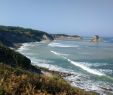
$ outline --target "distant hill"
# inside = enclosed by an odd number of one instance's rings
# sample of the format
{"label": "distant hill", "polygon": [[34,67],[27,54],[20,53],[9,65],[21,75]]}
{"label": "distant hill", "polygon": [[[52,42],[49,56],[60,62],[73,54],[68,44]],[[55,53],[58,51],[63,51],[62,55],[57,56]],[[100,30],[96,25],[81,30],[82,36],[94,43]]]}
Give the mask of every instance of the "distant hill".
{"label": "distant hill", "polygon": [[45,32],[39,30],[35,30],[26,28],[19,27],[7,26],[0,26],[0,43],[1,43],[7,46],[15,46],[16,42],[17,43],[32,42],[46,40],[53,40],[54,38],[49,34]]}
{"label": "distant hill", "polygon": [[66,40],[64,39],[69,40],[81,40],[82,38],[78,35],[72,35],[60,34],[51,34],[52,37],[56,40]]}
{"label": "distant hill", "polygon": [[0,26],[0,43],[9,47],[14,47],[17,45],[15,44],[29,42],[41,41],[45,40],[43,41],[48,40],[48,41],[57,40],[66,40],[64,39],[69,40],[81,40],[82,38],[78,35],[74,35],[58,34],[49,34],[43,31],[30,29],[30,28],[17,27],[11,26]]}

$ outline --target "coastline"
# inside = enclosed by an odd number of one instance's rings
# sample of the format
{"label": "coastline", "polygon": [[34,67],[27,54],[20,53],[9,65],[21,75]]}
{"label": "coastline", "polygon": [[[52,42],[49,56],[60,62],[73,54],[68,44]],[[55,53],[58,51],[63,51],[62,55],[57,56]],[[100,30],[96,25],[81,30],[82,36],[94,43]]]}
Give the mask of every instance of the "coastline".
{"label": "coastline", "polygon": [[[35,63],[31,63],[32,65],[37,67],[38,68],[39,68],[45,72],[56,74],[62,77],[63,78],[67,77],[68,76],[74,75],[74,74],[66,72],[62,72],[53,70],[49,70],[49,68],[43,67],[36,65],[33,64]],[[33,42],[29,42],[27,43],[22,43],[16,44],[16,47],[14,48],[13,49],[18,52],[20,52],[18,50],[26,46],[28,46],[26,45]],[[49,41],[44,41],[42,42],[42,41],[38,43],[42,43],[47,44],[51,42]],[[37,43],[37,42],[36,41],[36,43]],[[31,59],[30,58],[30,60],[31,60]]]}
{"label": "coastline", "polygon": [[[45,32],[42,33],[42,37],[39,35],[28,31],[29,30],[24,29],[23,32],[22,36],[18,34],[18,33],[22,32],[20,30],[16,32],[18,32],[14,37],[14,35],[13,29],[12,31],[8,37],[8,40],[7,38],[1,30],[1,38],[2,36],[4,37],[0,39],[1,40],[1,44],[2,44],[6,47],[5,51],[3,47],[1,47],[1,55],[2,56],[4,60],[2,62],[7,61],[7,63],[11,65],[10,62],[12,62],[12,60],[14,60],[14,64],[15,66],[18,62],[17,68],[21,65],[25,67],[29,66],[29,62],[30,64],[30,69],[33,66],[40,69],[41,72],[42,70],[43,75],[49,77],[58,76],[69,83],[72,87],[76,87],[79,89],[83,89],[85,90],[83,91],[96,92],[102,95],[109,95],[109,93],[113,93],[113,84],[112,86],[113,81],[112,72],[113,72],[112,68],[113,56],[112,51],[113,53],[113,48],[111,44],[113,43],[113,39],[109,38],[105,38],[103,42],[105,43],[97,43],[89,41],[89,37],[86,37],[84,41],[79,41],[79,43],[77,43],[67,35],[67,37],[60,35],[60,39],[52,39],[52,34],[45,34]],[[14,49],[11,51],[16,51],[20,53],[21,53],[20,56],[26,56],[26,58],[30,61],[28,62],[26,61],[24,57],[23,61],[18,57],[18,53],[16,55],[16,52],[10,53],[10,49]],[[31,74],[34,74],[35,70],[34,67],[31,71]],[[6,33],[11,30],[9,28],[7,32],[6,30],[8,27],[4,30]],[[30,38],[28,36],[28,33],[25,32],[25,35],[24,31],[27,31],[31,34],[29,34]],[[23,62],[25,60],[27,64],[24,66],[22,65],[26,64]],[[17,29],[19,28],[15,29],[16,27],[15,26],[14,30],[19,30]],[[8,53],[7,50],[8,48],[10,48]],[[72,42],[68,42],[67,39],[70,41]],[[31,35],[32,36],[34,37],[32,39]],[[26,39],[27,37],[30,39]],[[18,38],[18,40],[16,39],[14,38]],[[48,43],[53,42],[50,44]],[[4,52],[2,55],[3,50]],[[8,57],[10,55],[9,59]],[[36,37],[37,39],[34,38]],[[36,42],[39,41],[41,42]]]}
{"label": "coastline", "polygon": [[[105,92],[108,93],[113,93],[110,91],[113,91],[112,88],[108,87],[107,88],[107,84],[105,87],[102,87],[101,83],[100,85],[96,85],[92,83],[89,82],[89,83],[85,81],[81,81],[81,77],[82,77],[87,80],[88,78],[89,77],[84,78],[86,77],[80,75],[80,74],[75,72],[75,73],[70,71],[64,72],[67,70],[64,68],[59,68],[59,65],[57,68],[57,65],[51,64],[48,63],[52,61],[48,61],[46,64],[46,60],[43,60],[42,58],[43,64],[41,64],[41,62],[40,58],[37,58],[37,60],[34,60],[34,58],[31,58],[34,56],[30,56],[30,58],[28,54],[28,58],[32,60],[33,60],[32,63],[32,65],[37,65],[37,67],[42,69],[44,71],[43,74],[49,77],[53,76],[54,74],[59,76],[63,79],[67,81],[71,86],[76,88],[85,90],[86,91],[90,92],[90,91],[95,93],[99,93],[99,95],[103,95],[104,92],[105,95],[109,95],[110,94],[105,94]],[[19,48],[24,49],[20,52],[22,52],[24,56],[24,52],[23,51],[25,50],[26,51],[30,52],[32,45],[34,46],[32,47],[36,46],[34,47],[38,49],[37,52],[38,55],[38,50],[39,50],[40,53],[40,47],[41,49],[42,50],[43,50],[42,48],[46,46],[47,45],[49,44],[45,42],[46,43],[42,42],[30,42],[28,43],[22,43],[18,49],[21,49]],[[62,54],[64,53],[59,52]],[[39,48],[36,47],[39,46]],[[55,43],[57,42],[52,42]],[[42,68],[45,67],[47,68]],[[75,77],[75,81],[74,79]],[[85,83],[85,87],[84,85]],[[40,45],[37,45],[38,44]],[[26,53],[25,54],[26,56]],[[59,62],[60,64],[60,61]]]}
{"label": "coastline", "polygon": [[[60,71],[54,70],[52,70],[48,68],[39,66],[33,63],[31,63],[32,65],[40,69],[43,75],[50,77],[53,77],[54,75],[59,77],[64,80],[68,82],[66,83],[68,83],[73,87],[80,90],[84,90],[85,92],[89,92],[94,93],[94,95],[98,95],[98,93],[94,91],[87,90],[83,88],[77,87],[79,86],[72,85],[73,81],[70,80],[66,77],[73,76],[78,76],[72,73]],[[40,42],[32,42],[24,43],[20,43],[16,46],[18,47],[14,49],[17,51],[22,48],[27,46],[27,44],[32,43],[39,43],[49,44],[51,42],[50,40],[49,43],[47,42],[49,41],[42,41]],[[31,59],[30,58],[30,60],[31,60]],[[95,94],[95,93],[96,93],[97,94]],[[91,93],[91,95],[92,95],[92,94]]]}

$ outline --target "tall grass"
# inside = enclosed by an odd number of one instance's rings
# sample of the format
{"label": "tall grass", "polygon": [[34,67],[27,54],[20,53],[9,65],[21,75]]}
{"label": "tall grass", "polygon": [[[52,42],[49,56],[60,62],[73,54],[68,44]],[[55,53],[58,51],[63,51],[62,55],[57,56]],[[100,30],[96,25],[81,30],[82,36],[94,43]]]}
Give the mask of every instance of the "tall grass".
{"label": "tall grass", "polygon": [[87,92],[78,88],[74,88],[69,85],[66,81],[61,78],[57,76],[53,75],[53,77],[49,77],[42,74],[41,75],[37,74],[34,74],[30,72],[19,69],[15,69],[5,65],[1,64],[0,65],[0,95],[96,95],[95,93]]}

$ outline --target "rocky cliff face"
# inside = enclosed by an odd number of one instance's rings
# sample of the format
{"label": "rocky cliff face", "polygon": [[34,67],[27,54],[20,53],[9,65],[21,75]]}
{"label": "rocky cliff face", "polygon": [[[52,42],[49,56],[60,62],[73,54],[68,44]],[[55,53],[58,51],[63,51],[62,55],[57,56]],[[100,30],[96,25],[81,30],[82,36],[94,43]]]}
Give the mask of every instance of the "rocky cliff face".
{"label": "rocky cliff face", "polygon": [[73,35],[72,37],[72,35],[58,34],[49,34],[45,32],[39,30],[35,30],[26,28],[19,27],[5,26],[0,26],[0,43],[9,47],[13,47],[17,46],[18,43],[32,42],[39,41],[46,42],[44,41],[49,42],[53,40],[82,40],[82,39],[81,37],[77,35]]}
{"label": "rocky cliff face", "polygon": [[80,36],[76,35],[71,35],[59,34],[52,34],[53,38],[56,40],[82,40],[82,38]]}
{"label": "rocky cliff face", "polygon": [[0,42],[5,45],[8,46],[14,46],[15,43],[19,43],[30,42],[38,41],[47,40],[53,40],[53,37],[49,34],[45,32],[37,30],[28,29],[20,27],[16,27],[6,26],[0,26]]}

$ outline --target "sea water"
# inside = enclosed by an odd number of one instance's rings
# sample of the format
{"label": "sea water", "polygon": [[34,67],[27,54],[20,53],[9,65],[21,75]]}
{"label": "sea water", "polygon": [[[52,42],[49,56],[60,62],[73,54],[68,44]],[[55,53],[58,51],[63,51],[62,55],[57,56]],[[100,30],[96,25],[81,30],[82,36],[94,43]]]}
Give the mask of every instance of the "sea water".
{"label": "sea water", "polygon": [[19,47],[18,51],[26,56],[31,59],[32,63],[39,66],[49,68],[47,69],[63,72],[71,73],[74,75],[70,76],[64,78],[72,83],[71,84],[71,85],[76,86],[89,91],[94,91],[99,93],[102,95],[113,95],[113,38],[103,38],[103,41],[101,42],[96,43],[90,42],[90,38],[86,37],[85,39],[81,41],[71,40],[57,40],[50,43],[49,44],[36,42],[26,43],[20,48]]}

